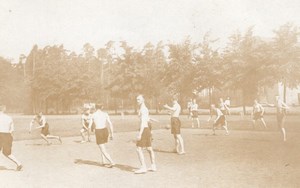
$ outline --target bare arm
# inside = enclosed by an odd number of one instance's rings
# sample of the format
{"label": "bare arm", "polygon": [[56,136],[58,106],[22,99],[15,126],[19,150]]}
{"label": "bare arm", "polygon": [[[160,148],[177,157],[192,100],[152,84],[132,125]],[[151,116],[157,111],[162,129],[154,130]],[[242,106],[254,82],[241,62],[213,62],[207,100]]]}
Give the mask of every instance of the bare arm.
{"label": "bare arm", "polygon": [[166,104],[163,106],[169,110],[175,111],[177,109],[174,107],[170,107],[170,106]]}
{"label": "bare arm", "polygon": [[113,139],[113,125],[111,121],[109,116],[108,115],[107,113],[107,121],[109,125],[110,137],[110,139]]}
{"label": "bare arm", "polygon": [[9,132],[12,133],[13,133],[14,129],[14,124],[12,120],[10,124],[10,128]]}

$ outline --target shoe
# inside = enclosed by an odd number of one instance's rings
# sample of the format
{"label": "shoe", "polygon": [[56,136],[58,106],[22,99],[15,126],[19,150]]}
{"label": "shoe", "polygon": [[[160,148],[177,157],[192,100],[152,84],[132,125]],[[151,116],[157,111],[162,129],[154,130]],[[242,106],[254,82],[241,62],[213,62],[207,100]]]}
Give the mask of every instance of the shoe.
{"label": "shoe", "polygon": [[183,150],[182,152],[178,152],[178,155],[184,155],[185,153]]}
{"label": "shoe", "polygon": [[62,144],[62,141],[60,135],[59,138],[58,138],[60,143]]}
{"label": "shoe", "polygon": [[79,143],[85,143],[87,141],[83,140]]}
{"label": "shoe", "polygon": [[105,164],[103,165],[108,168],[112,168],[116,165],[113,163],[111,164]]}
{"label": "shoe", "polygon": [[152,171],[153,172],[157,171],[156,165],[154,164],[153,163],[149,169],[148,167],[148,171]]}
{"label": "shoe", "polygon": [[147,169],[143,168],[141,168],[133,172],[136,174],[143,174],[147,172]]}
{"label": "shoe", "polygon": [[24,167],[22,165],[18,165],[16,170],[18,171],[22,171],[20,170]]}

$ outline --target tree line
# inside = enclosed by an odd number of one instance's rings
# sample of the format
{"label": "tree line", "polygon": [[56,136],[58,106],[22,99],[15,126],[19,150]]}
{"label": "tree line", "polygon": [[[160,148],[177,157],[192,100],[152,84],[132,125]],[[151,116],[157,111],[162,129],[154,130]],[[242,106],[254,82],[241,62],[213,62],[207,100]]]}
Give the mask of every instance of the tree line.
{"label": "tree line", "polygon": [[5,103],[10,110],[31,114],[41,110],[47,113],[70,113],[74,107],[79,107],[88,102],[103,102],[107,108],[116,110],[127,108],[136,109],[135,97],[142,92],[151,102],[150,107],[159,111],[161,104],[167,102],[169,97],[176,94],[183,103],[187,97],[194,97],[198,93],[205,90],[209,92],[208,104],[216,102],[216,98],[225,90],[237,91],[241,92],[241,106],[249,105],[260,93],[260,87],[271,87],[280,82],[286,87],[293,88],[298,86],[300,82],[300,46],[298,41],[299,31],[298,26],[288,23],[274,30],[274,37],[266,39],[254,35],[252,26],[243,33],[238,31],[230,36],[228,42],[224,48],[216,47],[217,39],[213,39],[208,32],[203,36],[203,40],[199,42],[192,42],[189,37],[178,43],[168,43],[158,42],[157,44],[147,43],[142,49],[138,49],[124,41],[119,42],[109,41],[104,47],[96,49],[88,43],[83,46],[82,53],[78,54],[69,51],[62,45],[56,45],[39,48],[36,44],[28,55],[20,55],[19,64],[12,64],[8,59],[0,58],[0,102]]}

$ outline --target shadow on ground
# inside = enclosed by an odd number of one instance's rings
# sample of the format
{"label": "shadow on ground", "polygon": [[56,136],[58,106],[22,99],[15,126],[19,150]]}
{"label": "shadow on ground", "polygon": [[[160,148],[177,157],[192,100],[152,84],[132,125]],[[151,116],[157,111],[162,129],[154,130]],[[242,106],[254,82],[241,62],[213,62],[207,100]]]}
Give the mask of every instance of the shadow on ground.
{"label": "shadow on ground", "polygon": [[[108,168],[107,165],[105,165],[99,162],[87,160],[79,159],[75,159],[74,162],[76,164],[80,164],[89,165],[101,167]],[[127,165],[119,164],[115,164],[113,168],[117,168],[123,171],[132,172],[137,168],[135,168],[131,166]]]}
{"label": "shadow on ground", "polygon": [[14,171],[16,170],[14,169],[9,169],[3,166],[0,166],[0,170]]}

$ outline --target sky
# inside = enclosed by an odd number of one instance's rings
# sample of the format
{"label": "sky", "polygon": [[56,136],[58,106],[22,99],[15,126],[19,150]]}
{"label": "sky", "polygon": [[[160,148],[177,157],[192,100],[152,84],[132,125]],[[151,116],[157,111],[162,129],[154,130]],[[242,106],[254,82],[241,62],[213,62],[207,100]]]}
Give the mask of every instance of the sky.
{"label": "sky", "polygon": [[0,56],[11,59],[17,62],[20,54],[27,55],[35,44],[42,48],[48,45],[58,45],[63,44],[66,49],[78,53],[82,53],[82,48],[85,43],[89,43],[96,49],[103,47],[109,41],[120,41],[124,40],[134,47],[140,48],[148,42],[155,44],[160,41],[182,42],[188,36],[195,42],[201,42],[205,33],[210,31],[212,38],[218,38],[220,45],[225,44],[229,36],[238,30],[244,32],[249,26],[254,26],[254,34],[262,37],[269,38],[273,37],[273,30],[278,28],[288,22],[300,27],[300,1],[296,0],[48,0],[0,0]]}

